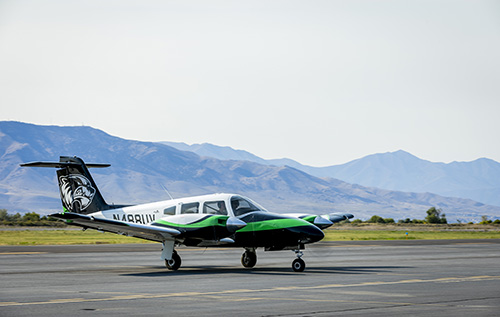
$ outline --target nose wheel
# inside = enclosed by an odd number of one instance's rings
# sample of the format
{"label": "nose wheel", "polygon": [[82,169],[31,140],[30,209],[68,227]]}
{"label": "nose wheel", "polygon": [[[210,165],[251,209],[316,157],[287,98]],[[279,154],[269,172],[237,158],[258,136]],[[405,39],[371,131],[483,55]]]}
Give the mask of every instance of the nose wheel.
{"label": "nose wheel", "polygon": [[300,250],[295,250],[294,252],[296,253],[297,257],[292,263],[292,267],[293,271],[298,272],[300,272],[304,271],[305,267],[305,262],[301,258],[303,254]]}
{"label": "nose wheel", "polygon": [[257,256],[254,249],[247,249],[243,254],[241,258],[241,262],[244,267],[247,268],[251,268],[255,266],[257,261]]}

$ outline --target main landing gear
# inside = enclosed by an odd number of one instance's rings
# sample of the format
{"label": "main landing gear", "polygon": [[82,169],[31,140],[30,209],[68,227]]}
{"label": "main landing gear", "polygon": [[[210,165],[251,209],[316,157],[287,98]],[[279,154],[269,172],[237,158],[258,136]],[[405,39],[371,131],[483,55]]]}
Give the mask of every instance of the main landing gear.
{"label": "main landing gear", "polygon": [[177,253],[175,249],[174,251],[175,241],[173,240],[166,240],[161,244],[163,244],[163,248],[162,252],[161,259],[165,260],[165,264],[168,269],[171,270],[178,270],[181,265],[181,259],[179,255]]}
{"label": "main landing gear", "polygon": [[257,262],[257,256],[255,250],[256,249],[246,249],[241,258],[241,262],[244,267],[247,268],[251,268],[255,266]]}
{"label": "main landing gear", "polygon": [[181,259],[177,252],[174,250],[172,254],[172,259],[170,260],[165,259],[165,263],[166,267],[170,270],[177,270],[181,265]]}

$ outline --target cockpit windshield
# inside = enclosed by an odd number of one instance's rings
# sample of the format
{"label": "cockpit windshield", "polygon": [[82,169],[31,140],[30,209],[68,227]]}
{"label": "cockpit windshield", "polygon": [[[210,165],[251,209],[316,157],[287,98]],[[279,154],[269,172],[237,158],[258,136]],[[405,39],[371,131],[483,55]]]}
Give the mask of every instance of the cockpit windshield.
{"label": "cockpit windshield", "polygon": [[231,205],[233,212],[235,216],[239,216],[255,211],[265,211],[265,209],[261,207],[257,204],[249,200],[239,196],[233,196],[231,199]]}

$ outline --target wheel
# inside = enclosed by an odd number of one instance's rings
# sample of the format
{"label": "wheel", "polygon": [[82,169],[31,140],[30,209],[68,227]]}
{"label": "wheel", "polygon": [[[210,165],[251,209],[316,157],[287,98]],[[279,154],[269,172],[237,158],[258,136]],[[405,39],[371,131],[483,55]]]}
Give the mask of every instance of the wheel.
{"label": "wheel", "polygon": [[304,271],[305,267],[305,262],[300,258],[296,258],[292,263],[292,269],[296,272],[300,272]]}
{"label": "wheel", "polygon": [[242,256],[241,258],[241,262],[243,266],[247,268],[251,268],[255,266],[257,261],[257,258],[256,253],[249,251],[245,251]]}
{"label": "wheel", "polygon": [[165,260],[165,264],[168,269],[171,270],[177,270],[181,265],[181,259],[180,257],[174,249],[174,251],[172,255],[172,259],[170,260]]}

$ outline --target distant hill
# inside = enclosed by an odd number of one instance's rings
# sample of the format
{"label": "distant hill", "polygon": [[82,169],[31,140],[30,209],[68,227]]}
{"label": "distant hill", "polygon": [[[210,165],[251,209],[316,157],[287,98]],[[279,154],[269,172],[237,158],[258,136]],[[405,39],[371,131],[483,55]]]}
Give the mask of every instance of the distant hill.
{"label": "distant hill", "polygon": [[261,164],[265,164],[268,165],[268,161],[250,153],[246,151],[234,149],[230,147],[226,146],[219,146],[207,143],[199,144],[195,144],[189,145],[185,143],[181,142],[169,142],[165,141],[160,143],[173,147],[179,150],[185,151],[189,151],[195,153],[200,156],[211,157],[216,158],[220,160],[240,160],[249,161]]}
{"label": "distant hill", "polygon": [[[183,151],[189,151],[195,153],[200,156],[211,157],[221,160],[245,160],[265,165],[282,166],[289,166],[303,171],[312,175],[315,175],[310,171],[314,171],[319,168],[303,165],[291,159],[284,158],[282,159],[273,159],[267,160],[259,157],[245,150],[237,150],[227,146],[219,146],[208,143],[187,145],[189,144],[181,142],[173,142],[165,141],[161,143]],[[315,176],[322,177],[320,175]]]}
{"label": "distant hill", "polygon": [[35,211],[45,214],[61,209],[55,173],[52,169],[19,167],[20,163],[32,161],[57,161],[60,155],[78,155],[87,162],[112,164],[111,168],[90,170],[108,203],[141,203],[169,199],[162,185],[175,197],[218,192],[233,192],[248,196],[275,212],[298,212],[325,213],[337,211],[353,212],[359,218],[366,219],[375,214],[398,219],[409,217],[423,219],[428,208],[434,206],[443,209],[451,222],[457,219],[480,219],[481,215],[494,216],[500,214],[500,208],[486,205],[467,199],[449,198],[431,194],[417,194],[369,188],[344,182],[337,179],[316,177],[289,166],[274,166],[260,164],[246,160],[221,160],[210,157],[202,157],[192,152],[179,150],[165,144],[125,140],[90,127],[74,127],[42,126],[17,122],[0,122],[0,208],[5,208],[12,212]]}
{"label": "distant hill", "polygon": [[[366,186],[398,191],[424,193],[429,192],[444,196],[472,199],[485,204],[500,206],[500,163],[490,159],[484,158],[469,162],[435,163],[421,159],[411,154],[401,150],[394,152],[383,153],[370,155],[344,164],[325,167],[313,167],[304,165],[289,159],[265,160],[245,151],[233,150],[228,147],[220,147],[207,143],[190,145],[182,144],[182,149],[194,152],[199,155],[208,156],[220,159],[243,159],[263,164],[280,166],[287,165],[318,177],[336,178],[346,182]],[[180,148],[180,144],[169,143],[173,147]]]}
{"label": "distant hill", "polygon": [[400,151],[370,155],[354,161],[341,165],[324,168],[322,175],[341,179],[347,182],[392,190],[415,192],[428,192],[435,193],[440,195],[472,199],[487,204],[500,206],[500,163],[486,158],[482,158],[469,162],[435,163],[421,159],[406,152]]}

